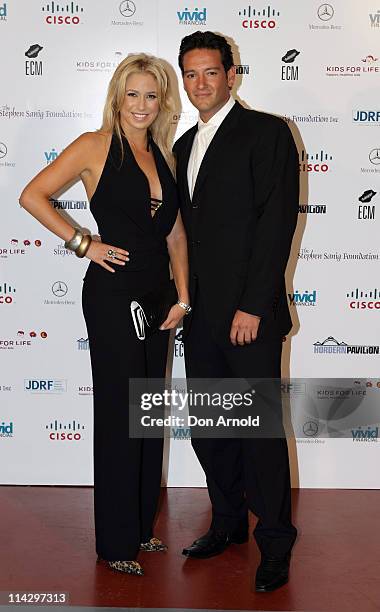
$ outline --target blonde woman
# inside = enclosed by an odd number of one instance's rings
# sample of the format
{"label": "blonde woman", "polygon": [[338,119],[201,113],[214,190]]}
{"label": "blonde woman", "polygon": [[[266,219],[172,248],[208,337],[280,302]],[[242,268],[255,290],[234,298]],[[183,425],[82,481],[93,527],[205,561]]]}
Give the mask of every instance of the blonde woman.
{"label": "blonde woman", "polygon": [[[84,280],[83,309],[89,336],[94,392],[94,492],[96,548],[99,557],[114,570],[142,576],[143,569],[136,559],[139,551],[164,551],[167,547],[158,539],[153,537],[153,523],[159,498],[163,439],[129,439],[128,382],[130,378],[164,378],[167,353],[169,329],[175,327],[189,307],[187,253],[186,237],[178,209],[177,193],[173,173],[174,164],[169,145],[170,122],[174,110],[168,73],[159,59],[144,54],[130,55],[119,64],[110,82],[101,130],[82,134],[49,166],[40,172],[25,188],[20,198],[20,204],[50,230],[60,237],[80,257],[85,256],[91,260]],[[173,306],[160,330],[144,341],[137,339],[130,314],[131,298],[151,291],[166,283],[169,277],[169,259],[178,293],[178,303]],[[78,177],[83,181],[101,239],[96,240],[75,229],[51,207],[48,198]]]}

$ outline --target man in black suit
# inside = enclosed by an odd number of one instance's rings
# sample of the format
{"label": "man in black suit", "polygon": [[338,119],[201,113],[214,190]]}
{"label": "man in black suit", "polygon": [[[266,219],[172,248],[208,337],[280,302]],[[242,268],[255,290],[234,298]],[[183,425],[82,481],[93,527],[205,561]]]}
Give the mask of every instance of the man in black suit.
{"label": "man in black suit", "polygon": [[[280,378],[282,339],[291,327],[284,277],[298,212],[299,168],[298,155],[290,130],[284,121],[271,115],[245,109],[231,97],[230,92],[235,80],[235,70],[230,46],[224,38],[211,32],[196,32],[182,39],[179,60],[185,90],[191,102],[199,111],[199,123],[187,131],[174,145],[177,162],[177,178],[181,201],[181,212],[188,235],[192,305],[194,310],[185,323],[184,332],[186,372],[189,378]],[[258,516],[254,536],[261,552],[261,562],[256,574],[256,591],[272,591],[287,582],[290,554],[297,532],[291,521],[291,497],[288,452],[285,436],[275,437],[246,439],[228,438],[211,439],[193,438],[192,444],[205,473],[212,506],[212,523],[208,532],[182,551],[187,557],[204,558],[222,553],[229,544],[246,542],[248,537],[248,508]]]}

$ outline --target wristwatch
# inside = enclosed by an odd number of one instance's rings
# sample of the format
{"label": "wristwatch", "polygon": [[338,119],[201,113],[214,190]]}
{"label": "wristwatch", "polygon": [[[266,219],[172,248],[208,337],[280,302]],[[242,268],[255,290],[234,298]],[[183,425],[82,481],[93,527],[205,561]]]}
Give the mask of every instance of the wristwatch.
{"label": "wristwatch", "polygon": [[178,305],[185,310],[185,315],[189,315],[192,310],[191,306],[183,302],[178,300],[177,302],[177,306]]}

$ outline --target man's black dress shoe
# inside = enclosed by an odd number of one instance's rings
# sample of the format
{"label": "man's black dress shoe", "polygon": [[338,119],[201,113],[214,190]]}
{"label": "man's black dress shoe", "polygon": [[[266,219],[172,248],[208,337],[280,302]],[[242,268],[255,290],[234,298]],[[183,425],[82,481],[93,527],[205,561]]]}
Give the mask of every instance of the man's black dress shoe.
{"label": "man's black dress shoe", "polygon": [[287,557],[279,558],[263,556],[256,573],[255,590],[258,592],[271,592],[282,586],[288,582],[289,565],[290,561],[290,555],[285,556]]}
{"label": "man's black dress shoe", "polygon": [[241,544],[248,541],[248,532],[236,531],[231,534],[221,531],[210,529],[206,534],[195,540],[191,546],[183,549],[182,554],[188,557],[200,559],[208,558],[220,554],[231,544]]}

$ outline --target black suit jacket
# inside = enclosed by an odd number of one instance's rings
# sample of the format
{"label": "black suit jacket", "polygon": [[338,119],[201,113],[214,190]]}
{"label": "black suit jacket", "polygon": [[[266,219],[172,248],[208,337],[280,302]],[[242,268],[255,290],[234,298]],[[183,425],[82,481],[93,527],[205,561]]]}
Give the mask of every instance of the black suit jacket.
{"label": "black suit jacket", "polygon": [[[174,151],[177,161],[177,178],[183,219],[188,236],[190,271],[190,290],[192,302],[195,298],[195,289],[199,291],[211,329],[220,342],[231,346],[229,338],[231,322],[237,309],[262,317],[259,328],[258,338],[278,337],[287,333],[292,326],[287,300],[284,276],[297,219],[299,196],[299,159],[291,132],[283,120],[274,116],[245,109],[237,101],[218,129],[206,152],[200,167],[192,199],[189,193],[187,177],[187,166],[197,126],[192,127],[174,144]],[[184,333],[192,320],[187,317]]]}

